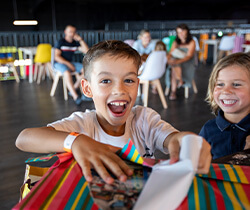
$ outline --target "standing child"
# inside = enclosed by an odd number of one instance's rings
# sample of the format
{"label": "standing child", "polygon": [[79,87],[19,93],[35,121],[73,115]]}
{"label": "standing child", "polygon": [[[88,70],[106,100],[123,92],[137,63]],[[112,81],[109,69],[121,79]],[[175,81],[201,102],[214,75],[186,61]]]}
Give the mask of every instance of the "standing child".
{"label": "standing child", "polygon": [[210,105],[214,114],[216,115],[216,118],[208,121],[201,129],[200,134],[203,137],[211,144],[211,150],[213,159],[228,155],[245,149],[250,148],[250,56],[244,53],[235,53],[221,59],[215,66],[211,74],[209,81],[207,97],[206,99]]}
{"label": "standing child", "polygon": [[[128,167],[115,153],[116,149],[123,147],[128,141],[131,138],[135,146],[141,155],[145,157],[152,157],[156,148],[169,153],[172,162],[178,161],[179,155],[180,141],[184,135],[190,134],[190,132],[179,132],[169,124],[161,119],[159,114],[149,108],[138,106],[133,107],[136,100],[139,81],[137,77],[141,59],[137,51],[121,41],[103,41],[93,46],[85,56],[83,62],[85,79],[82,82],[82,90],[85,95],[92,98],[96,109],[91,111],[81,112],[76,112],[67,118],[55,122],[50,124],[46,127],[36,128],[29,128],[22,131],[17,139],[16,144],[19,149],[30,152],[42,153],[72,151],[74,157],[82,169],[83,174],[87,181],[92,181],[91,170],[91,164],[103,179],[108,183],[112,183],[114,180],[107,171],[106,168],[112,172],[122,181],[126,180],[126,175],[132,175],[133,172]],[[211,160],[210,145],[203,139],[199,162],[198,172],[208,172]]]}

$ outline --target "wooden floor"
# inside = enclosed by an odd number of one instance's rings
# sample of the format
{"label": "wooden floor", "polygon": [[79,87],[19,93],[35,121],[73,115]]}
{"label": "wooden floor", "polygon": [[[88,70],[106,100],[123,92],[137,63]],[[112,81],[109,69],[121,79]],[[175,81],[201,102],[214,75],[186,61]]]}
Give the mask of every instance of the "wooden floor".
{"label": "wooden floor", "polygon": [[[62,83],[59,83],[55,96],[50,98],[49,94],[52,84],[50,80],[43,81],[39,86],[35,83],[30,84],[27,80],[22,80],[19,84],[14,81],[4,81],[0,82],[0,152],[1,156],[0,167],[0,209],[10,209],[18,202],[19,196],[19,189],[23,180],[25,169],[24,161],[28,158],[37,154],[26,153],[18,150],[15,146],[15,141],[18,135],[24,128],[31,127],[43,126],[50,122],[60,119],[69,115],[73,112],[78,110],[93,109],[94,107],[92,102],[84,102],[79,108],[75,105],[72,99],[64,102],[62,88]],[[209,119],[214,118],[211,114],[208,106],[204,101],[207,88],[208,78],[212,68],[212,65],[202,65],[200,64],[196,72],[196,82],[198,89],[198,94],[194,94],[191,90],[189,99],[184,99],[184,89],[178,89],[179,98],[175,101],[170,101],[167,99],[168,105],[168,109],[164,111],[158,95],[149,94],[149,106],[156,110],[162,117],[162,118],[170,123],[179,130],[189,130],[198,133],[202,125]],[[139,96],[136,104],[142,104]]]}

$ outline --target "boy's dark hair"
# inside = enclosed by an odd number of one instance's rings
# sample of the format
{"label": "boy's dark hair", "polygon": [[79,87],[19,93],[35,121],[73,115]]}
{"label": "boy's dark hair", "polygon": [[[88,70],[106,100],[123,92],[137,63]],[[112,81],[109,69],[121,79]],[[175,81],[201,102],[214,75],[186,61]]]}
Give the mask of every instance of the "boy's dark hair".
{"label": "boy's dark hair", "polygon": [[86,80],[90,81],[92,68],[93,62],[105,55],[108,55],[112,57],[133,59],[138,70],[141,64],[141,58],[138,52],[127,44],[122,41],[114,40],[107,40],[98,43],[91,47],[87,53],[84,57],[83,60],[84,76]]}

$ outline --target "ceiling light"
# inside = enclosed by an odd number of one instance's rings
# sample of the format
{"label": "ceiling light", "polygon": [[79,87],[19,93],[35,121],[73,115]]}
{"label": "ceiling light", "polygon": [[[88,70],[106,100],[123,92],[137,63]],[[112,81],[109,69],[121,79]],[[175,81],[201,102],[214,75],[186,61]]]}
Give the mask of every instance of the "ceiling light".
{"label": "ceiling light", "polygon": [[38,23],[38,21],[34,20],[16,20],[12,23],[15,25],[37,25]]}

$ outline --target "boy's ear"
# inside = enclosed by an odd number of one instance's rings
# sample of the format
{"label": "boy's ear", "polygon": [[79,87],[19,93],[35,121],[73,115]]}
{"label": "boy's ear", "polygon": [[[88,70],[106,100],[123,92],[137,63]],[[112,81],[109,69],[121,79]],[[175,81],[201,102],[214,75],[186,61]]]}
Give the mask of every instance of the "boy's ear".
{"label": "boy's ear", "polygon": [[92,98],[93,97],[92,92],[90,87],[90,83],[85,79],[82,79],[81,83],[83,94],[87,97]]}

